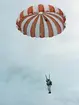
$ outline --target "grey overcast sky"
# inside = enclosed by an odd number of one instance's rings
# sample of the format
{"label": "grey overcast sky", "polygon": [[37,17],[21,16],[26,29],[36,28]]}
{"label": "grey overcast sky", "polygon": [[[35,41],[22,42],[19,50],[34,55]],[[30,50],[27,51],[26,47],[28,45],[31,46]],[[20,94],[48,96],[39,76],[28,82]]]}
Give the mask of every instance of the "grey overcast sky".
{"label": "grey overcast sky", "polygon": [[[27,0],[1,0],[0,3],[0,105],[79,105],[79,0]],[[22,35],[16,28],[16,20],[20,12],[24,9],[31,5],[36,5],[40,3],[43,4],[51,4],[62,9],[66,15],[67,19],[66,24],[67,24],[66,28],[63,32],[62,34],[52,38],[42,39],[35,39],[25,36]],[[51,78],[53,83],[52,88],[52,94],[48,96],[47,89],[45,83],[45,74],[49,74],[50,73],[51,74]]]}

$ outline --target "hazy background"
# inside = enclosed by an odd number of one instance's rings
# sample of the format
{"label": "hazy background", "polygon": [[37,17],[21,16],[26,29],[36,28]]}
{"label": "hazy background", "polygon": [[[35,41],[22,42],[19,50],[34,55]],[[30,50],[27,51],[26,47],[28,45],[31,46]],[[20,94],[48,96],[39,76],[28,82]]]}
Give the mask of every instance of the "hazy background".
{"label": "hazy background", "polygon": [[[8,1],[3,0],[1,1],[0,2],[0,105],[79,105],[79,0],[46,0],[48,1],[42,0],[6,0]],[[34,4],[36,5],[40,3],[43,4],[51,4],[62,9],[66,15],[67,19],[66,24],[66,28],[61,35],[55,36],[57,37],[42,39],[38,38],[38,39],[25,36],[22,35],[16,28],[16,20],[19,14],[22,10],[27,8],[29,6]],[[45,84],[45,74],[49,74],[50,73],[53,84],[52,87],[52,93],[53,94],[49,95]]]}

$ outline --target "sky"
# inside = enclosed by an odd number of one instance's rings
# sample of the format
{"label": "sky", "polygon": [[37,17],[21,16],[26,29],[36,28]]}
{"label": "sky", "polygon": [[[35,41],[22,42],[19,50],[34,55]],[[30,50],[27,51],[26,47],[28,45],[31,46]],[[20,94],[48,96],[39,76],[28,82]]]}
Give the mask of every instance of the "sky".
{"label": "sky", "polygon": [[[0,105],[79,105],[79,28],[79,8],[78,3],[79,5],[79,0],[69,0],[63,1],[65,0],[31,0],[9,0],[7,1],[3,0],[1,1],[0,2]],[[63,10],[65,14],[67,19],[66,24],[66,29],[59,35],[55,37],[51,38],[42,39],[38,38],[32,38],[25,36],[23,36],[23,34],[17,30],[16,25],[16,20],[20,12],[25,9],[29,6],[31,5],[35,5],[39,4],[39,3],[47,5],[47,4],[51,4]],[[49,76],[49,72],[51,77],[52,83],[52,93],[53,94],[49,95],[47,89],[45,82],[45,74]]]}

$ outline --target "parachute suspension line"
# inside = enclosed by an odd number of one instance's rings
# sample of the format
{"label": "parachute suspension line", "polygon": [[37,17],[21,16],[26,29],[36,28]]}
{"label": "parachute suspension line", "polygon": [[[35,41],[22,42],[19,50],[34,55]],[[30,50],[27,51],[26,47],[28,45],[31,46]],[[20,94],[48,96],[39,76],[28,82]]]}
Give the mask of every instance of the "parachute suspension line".
{"label": "parachute suspension line", "polygon": [[49,80],[50,78],[50,73],[49,75]]}

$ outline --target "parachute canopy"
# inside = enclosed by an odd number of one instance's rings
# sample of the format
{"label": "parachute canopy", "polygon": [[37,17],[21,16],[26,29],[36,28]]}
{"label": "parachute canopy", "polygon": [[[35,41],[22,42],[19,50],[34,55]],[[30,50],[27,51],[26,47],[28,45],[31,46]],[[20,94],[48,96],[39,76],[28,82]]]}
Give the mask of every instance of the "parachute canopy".
{"label": "parachute canopy", "polygon": [[41,4],[40,4],[36,6],[31,6],[25,10],[22,11],[19,16],[17,20],[16,19],[16,24],[19,31],[20,31],[25,35],[33,37],[38,37],[42,38],[47,37],[51,37],[55,36],[59,34],[64,30],[65,26],[66,17],[65,16],[61,9],[55,7],[51,5],[46,6]]}

